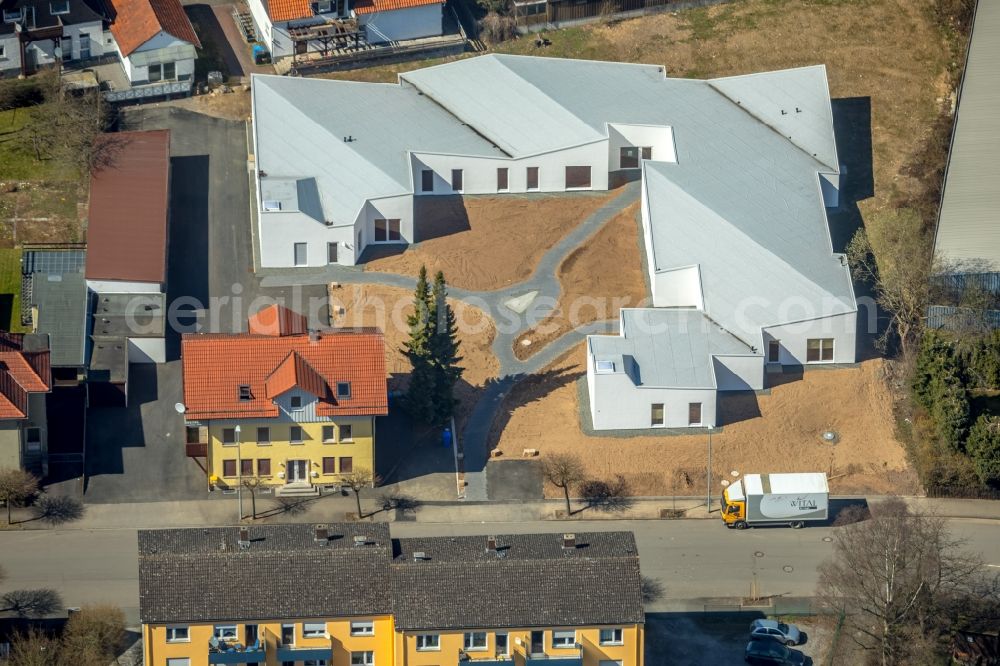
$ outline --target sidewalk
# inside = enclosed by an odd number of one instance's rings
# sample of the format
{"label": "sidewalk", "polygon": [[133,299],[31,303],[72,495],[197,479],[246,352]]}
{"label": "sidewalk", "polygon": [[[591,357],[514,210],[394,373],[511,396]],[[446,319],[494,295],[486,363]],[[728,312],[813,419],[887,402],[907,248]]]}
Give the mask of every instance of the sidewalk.
{"label": "sidewalk", "polygon": [[[612,512],[591,508],[582,509],[582,503],[574,502],[574,516],[569,520],[564,519],[565,505],[562,499],[524,502],[428,502],[413,510],[383,510],[375,500],[365,500],[363,493],[362,506],[367,520],[378,522],[463,523],[510,523],[552,520],[554,530],[574,520],[660,520],[662,511],[685,510],[684,519],[719,519],[717,506],[710,515],[706,512],[704,498],[636,498],[623,510]],[[196,527],[232,525],[237,522],[238,500],[234,496],[230,502],[215,499],[118,504],[87,504],[84,518],[59,528],[84,530],[93,529]],[[354,496],[329,495],[310,499],[280,510],[277,502],[271,498],[257,500],[258,523],[327,523],[343,521],[356,512]],[[914,498],[904,498],[915,511],[932,513],[949,518],[1000,520],[1000,501]],[[42,521],[29,521],[30,510],[14,509],[14,529],[49,529]],[[862,498],[832,497],[834,505],[862,501]],[[244,497],[244,512],[250,512],[250,500]],[[871,497],[866,500],[872,505],[885,498]]]}

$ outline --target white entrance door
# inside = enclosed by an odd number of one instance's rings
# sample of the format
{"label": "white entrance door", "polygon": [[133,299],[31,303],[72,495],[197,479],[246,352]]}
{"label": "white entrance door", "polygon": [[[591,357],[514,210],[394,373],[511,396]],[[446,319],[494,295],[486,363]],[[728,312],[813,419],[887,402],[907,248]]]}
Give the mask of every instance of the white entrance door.
{"label": "white entrance door", "polygon": [[300,483],[307,481],[308,460],[288,460],[288,471],[286,481],[288,483]]}

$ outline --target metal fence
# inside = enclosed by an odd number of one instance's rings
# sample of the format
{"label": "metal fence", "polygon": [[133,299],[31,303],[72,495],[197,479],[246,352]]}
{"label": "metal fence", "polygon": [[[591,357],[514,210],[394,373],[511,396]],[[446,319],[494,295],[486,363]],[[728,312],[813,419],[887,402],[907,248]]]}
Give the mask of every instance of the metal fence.
{"label": "metal fence", "polygon": [[984,272],[980,273],[963,273],[947,274],[935,276],[933,280],[937,286],[961,292],[969,288],[976,288],[991,293],[1000,294],[1000,272]]}
{"label": "metal fence", "polygon": [[986,331],[1000,328],[1000,310],[982,310],[950,306],[933,305],[928,307],[926,322],[927,327],[933,329],[956,330],[975,330]]}
{"label": "metal fence", "polygon": [[172,81],[146,85],[142,85],[119,91],[108,91],[104,93],[105,100],[111,103],[115,103],[144,100],[152,98],[190,95],[193,82],[189,79],[182,81]]}
{"label": "metal fence", "polygon": [[529,32],[604,19],[618,19],[635,17],[657,12],[678,10],[724,3],[732,0],[551,0],[539,2],[521,0],[515,3],[515,16],[518,29],[522,32]]}

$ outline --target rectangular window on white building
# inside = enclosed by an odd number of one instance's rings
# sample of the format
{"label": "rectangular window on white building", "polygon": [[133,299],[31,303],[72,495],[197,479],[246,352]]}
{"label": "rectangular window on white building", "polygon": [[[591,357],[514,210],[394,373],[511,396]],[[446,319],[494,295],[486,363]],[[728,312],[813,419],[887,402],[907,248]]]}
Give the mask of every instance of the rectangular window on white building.
{"label": "rectangular window on white building", "polygon": [[651,405],[651,426],[664,426],[664,403],[655,403]]}
{"label": "rectangular window on white building", "polygon": [[459,169],[453,169],[451,173],[452,173],[452,190],[456,192],[462,192],[464,188],[463,177],[463,170]]}
{"label": "rectangular window on white building", "polygon": [[565,169],[565,189],[586,189],[591,188],[591,166],[567,166]]}
{"label": "rectangular window on white building", "polygon": [[294,253],[294,266],[303,266],[307,265],[307,243],[294,243],[293,249]]}
{"label": "rectangular window on white building", "polygon": [[702,403],[689,403],[689,425],[702,425]]}
{"label": "rectangular window on white building", "polygon": [[818,362],[832,362],[834,359],[834,339],[807,339],[807,362],[813,363]]}
{"label": "rectangular window on white building", "polygon": [[497,188],[498,192],[505,192],[509,191],[509,172],[508,168],[497,168]]}

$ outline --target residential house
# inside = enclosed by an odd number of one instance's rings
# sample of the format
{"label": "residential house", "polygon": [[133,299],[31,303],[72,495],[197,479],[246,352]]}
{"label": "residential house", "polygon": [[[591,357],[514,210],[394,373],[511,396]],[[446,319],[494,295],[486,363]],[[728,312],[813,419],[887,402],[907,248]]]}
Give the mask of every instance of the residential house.
{"label": "residential house", "polygon": [[179,0],[108,0],[112,13],[111,31],[115,39],[115,47],[128,80],[132,85],[173,81],[193,81],[198,49],[201,43]]}
{"label": "residential house", "polygon": [[105,34],[106,19],[100,0],[3,0],[0,4],[2,19],[0,26],[0,76],[30,75],[41,67],[55,65],[60,62],[87,61],[101,57],[112,48]]}
{"label": "residential house", "polygon": [[182,339],[182,352],[185,419],[187,426],[188,455],[206,458],[210,489],[236,489],[243,478],[257,477],[279,494],[316,494],[322,486],[338,486],[343,476],[361,468],[374,470],[376,417],[388,414],[384,339],[378,329],[343,329],[307,330],[306,318],[279,305],[271,305],[250,317],[248,334],[187,334]]}
{"label": "residential house", "polygon": [[854,362],[857,308],[846,259],[833,251],[825,209],[839,206],[840,172],[825,67],[819,66],[704,81],[668,78],[659,66],[500,55],[487,55],[403,73],[395,85],[253,76],[252,104],[258,238],[262,267],[360,263],[367,246],[414,243],[421,235],[414,201],[422,196],[607,190],[610,183],[641,178],[641,223],[653,305],[675,313],[624,313],[619,336],[588,339],[590,417],[596,429],[711,426],[718,424],[715,392],[765,388],[766,373],[804,364]]}
{"label": "residential house", "polygon": [[638,554],[632,533],[624,532],[392,539],[387,524],[259,525],[248,527],[139,531],[140,617],[146,666],[201,666],[207,664],[256,663],[271,666],[291,662],[313,666],[420,666],[466,662],[483,666],[510,664],[564,666],[639,666],[643,664],[644,622]]}
{"label": "residential house", "polygon": [[91,173],[85,277],[89,295],[92,339],[88,373],[91,384],[91,397],[96,404],[123,404],[127,402],[129,363],[161,363],[166,360],[165,327],[170,175],[170,134],[165,130],[103,134],[96,145],[102,164]]}
{"label": "residential house", "polygon": [[40,476],[47,475],[47,432],[46,395],[51,389],[50,356],[47,337],[43,335],[10,333],[0,331],[0,468],[24,468]]}
{"label": "residential house", "polygon": [[328,49],[332,39],[340,40],[342,46],[363,47],[369,44],[387,43],[441,35],[443,31],[443,1],[434,0],[248,0],[248,6],[257,29],[258,38],[266,45],[275,60],[289,56]]}

